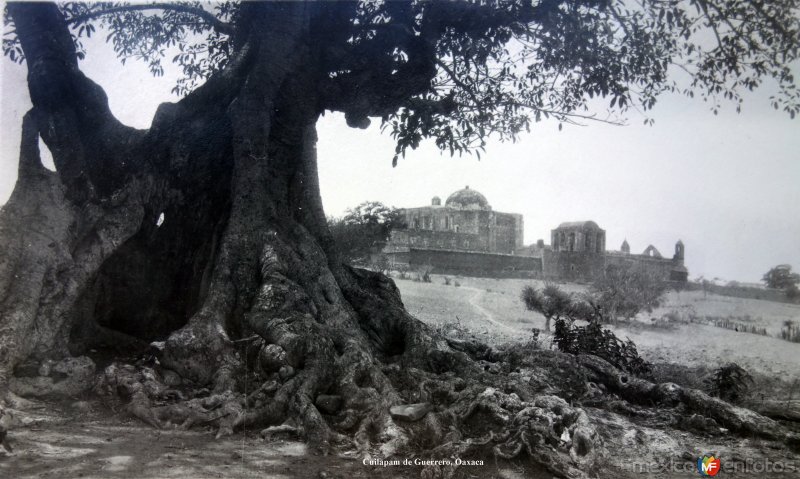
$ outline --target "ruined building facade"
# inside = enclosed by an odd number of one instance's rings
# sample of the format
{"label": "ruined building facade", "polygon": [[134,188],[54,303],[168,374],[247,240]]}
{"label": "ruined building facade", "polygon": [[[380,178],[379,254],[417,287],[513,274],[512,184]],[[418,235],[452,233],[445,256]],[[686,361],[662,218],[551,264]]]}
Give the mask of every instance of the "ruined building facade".
{"label": "ruined building facade", "polygon": [[584,282],[594,280],[612,266],[636,268],[671,281],[686,281],[688,273],[684,265],[684,245],[678,240],[673,258],[665,258],[651,245],[641,254],[632,254],[626,240],[619,251],[606,251],[606,232],[593,221],[571,222],[563,223],[551,232],[551,245],[546,245],[542,239],[528,246],[524,245],[522,214],[494,212],[485,196],[468,186],[449,196],[443,206],[439,197],[433,197],[430,206],[402,209],[407,228],[394,230],[383,252],[394,265],[415,268],[430,265],[435,272],[446,274],[468,274],[484,276],[515,276]]}

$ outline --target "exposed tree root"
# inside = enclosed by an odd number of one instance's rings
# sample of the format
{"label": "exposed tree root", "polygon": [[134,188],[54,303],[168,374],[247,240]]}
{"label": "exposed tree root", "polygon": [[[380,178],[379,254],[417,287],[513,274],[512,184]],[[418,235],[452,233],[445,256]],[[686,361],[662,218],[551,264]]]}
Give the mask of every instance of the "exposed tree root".
{"label": "exposed tree root", "polygon": [[[393,281],[373,272],[341,268],[335,275],[323,262],[324,253],[304,228],[298,225],[288,232],[268,231],[258,263],[260,285],[245,319],[247,328],[242,341],[230,341],[220,327],[217,340],[212,338],[213,329],[198,330],[192,323],[175,334],[166,343],[162,358],[170,358],[150,366],[112,365],[105,370],[98,392],[122,398],[129,413],[156,427],[216,426],[218,436],[232,433],[237,426],[272,427],[272,431],[297,431],[319,452],[326,453],[335,447],[353,449],[363,456],[386,458],[403,453],[464,458],[487,454],[510,460],[523,454],[562,477],[581,477],[581,471],[590,470],[599,450],[599,437],[581,410],[554,396],[536,396],[530,387],[519,380],[515,386],[528,400],[522,400],[503,375],[485,371],[468,353],[452,349],[447,341],[405,312]],[[205,354],[209,363],[230,366],[223,376],[207,370],[204,376],[176,375],[171,369],[180,356],[168,351],[181,347],[192,344],[189,354]],[[392,407],[406,404],[424,408],[418,416],[392,415]],[[454,465],[439,472],[447,478],[455,469]],[[474,345],[482,356],[487,356],[487,348]],[[201,363],[184,362],[189,371]],[[198,388],[209,383],[212,390]],[[175,340],[186,336],[185,344]]]}
{"label": "exposed tree root", "polygon": [[578,358],[580,363],[590,371],[590,377],[599,383],[606,385],[610,390],[631,403],[665,407],[683,407],[691,414],[698,414],[714,420],[720,426],[745,436],[755,436],[793,444],[797,444],[797,435],[789,431],[778,422],[748,409],[736,406],[695,389],[683,388],[673,383],[655,384],[643,379],[634,377],[615,368],[607,362],[595,356],[583,355]]}

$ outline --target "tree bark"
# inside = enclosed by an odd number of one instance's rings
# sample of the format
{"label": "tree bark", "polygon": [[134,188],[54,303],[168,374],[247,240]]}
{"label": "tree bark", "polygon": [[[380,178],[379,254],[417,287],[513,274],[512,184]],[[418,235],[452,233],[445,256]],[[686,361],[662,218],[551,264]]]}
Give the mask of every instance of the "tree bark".
{"label": "tree bark", "polygon": [[[127,171],[141,163],[110,145],[139,143],[142,133],[123,126],[111,116],[104,92],[77,69],[73,46],[59,13],[53,5],[10,4],[28,64],[28,82],[34,108],[25,116],[21,146],[18,183],[0,218],[0,312],[3,317],[3,333],[0,337],[0,388],[5,389],[12,369],[22,359],[30,355],[65,354],[78,298],[108,256],[138,229],[144,214],[142,195],[148,193],[151,179],[146,167],[131,176]],[[58,172],[54,174],[42,167],[38,152],[38,141],[40,134],[51,149]]]}

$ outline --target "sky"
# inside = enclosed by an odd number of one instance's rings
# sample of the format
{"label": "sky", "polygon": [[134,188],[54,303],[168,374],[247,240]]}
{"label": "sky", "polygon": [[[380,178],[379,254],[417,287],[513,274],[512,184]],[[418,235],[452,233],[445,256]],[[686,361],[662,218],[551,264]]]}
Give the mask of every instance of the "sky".
{"label": "sky", "polygon": [[[641,253],[650,243],[670,257],[679,238],[686,244],[686,263],[691,276],[757,282],[770,267],[787,262],[800,271],[800,122],[772,109],[767,99],[772,92],[767,88],[747,97],[741,115],[729,104],[715,117],[704,102],[675,95],[662,97],[652,113],[656,125],[643,126],[643,117],[631,112],[628,127],[596,123],[559,129],[556,122],[539,122],[515,144],[490,141],[480,161],[474,156],[454,157],[440,153],[431,142],[410,153],[394,168],[390,165],[395,147],[389,134],[381,134],[377,118],[366,131],[348,128],[342,115],[329,112],[318,122],[318,150],[321,191],[326,214],[337,216],[366,199],[401,207],[427,206],[433,196],[445,197],[466,185],[484,194],[495,211],[524,214],[526,245],[542,238],[549,244],[550,230],[565,221],[593,220],[607,231],[607,248],[616,250],[626,238],[633,253]],[[107,91],[112,112],[126,125],[147,129],[159,103],[178,100],[170,92],[178,72],[169,66],[163,78],[153,78],[142,63],[129,63],[122,67],[108,44],[92,40],[85,43],[88,53],[80,68]],[[15,183],[21,118],[30,105],[25,79],[25,67],[1,60],[0,205],[8,199]]]}

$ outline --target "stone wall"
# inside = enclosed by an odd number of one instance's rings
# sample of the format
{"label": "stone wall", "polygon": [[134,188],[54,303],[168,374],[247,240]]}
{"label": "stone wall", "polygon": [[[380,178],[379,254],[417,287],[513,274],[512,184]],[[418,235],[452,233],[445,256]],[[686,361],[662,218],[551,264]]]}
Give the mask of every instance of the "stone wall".
{"label": "stone wall", "polygon": [[422,248],[449,249],[459,251],[468,251],[489,252],[489,246],[488,239],[484,236],[473,234],[456,233],[449,231],[411,230],[402,229],[404,230],[395,230],[391,232],[391,238],[387,245],[387,253],[399,248]]}
{"label": "stone wall", "polygon": [[601,254],[579,251],[572,252],[566,251],[555,251],[547,249],[543,251],[543,274],[545,278],[550,279],[577,282],[591,282],[603,275],[608,267],[613,266],[628,268],[654,275],[664,280],[673,280],[673,270],[683,262],[662,258],[657,258],[641,255],[630,255],[606,252]]}
{"label": "stone wall", "polygon": [[596,278],[603,275],[605,268],[605,255],[580,251],[553,251],[548,249],[543,251],[543,274],[546,279],[560,280],[574,282],[591,282]]}
{"label": "stone wall", "polygon": [[390,253],[387,255],[392,263],[396,265],[401,264],[406,265],[413,270],[428,265],[433,268],[433,273],[440,274],[461,274],[473,276],[494,277],[515,277],[540,278],[542,274],[542,264],[539,258],[476,252],[464,252],[430,249],[418,249],[412,248],[407,252]]}
{"label": "stone wall", "polygon": [[672,270],[679,264],[671,259],[663,258],[658,258],[642,255],[631,255],[606,253],[606,266],[613,265],[626,268],[630,267],[638,271],[652,274],[665,280],[670,280]]}

